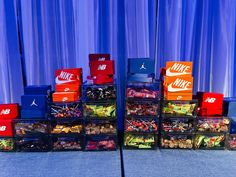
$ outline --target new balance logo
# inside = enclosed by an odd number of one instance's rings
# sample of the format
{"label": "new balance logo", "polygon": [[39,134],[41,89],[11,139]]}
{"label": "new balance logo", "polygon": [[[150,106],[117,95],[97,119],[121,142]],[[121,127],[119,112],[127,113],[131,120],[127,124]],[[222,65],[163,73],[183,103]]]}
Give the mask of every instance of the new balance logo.
{"label": "new balance logo", "polygon": [[[166,75],[171,76],[176,76],[180,75],[191,74],[190,72],[186,72],[190,69],[190,66],[185,65],[177,63],[173,63],[175,64],[170,68],[169,67],[166,71]],[[176,72],[173,72],[174,71]]]}
{"label": "new balance logo", "polygon": [[0,126],[0,131],[5,131],[6,130],[6,126]]}
{"label": "new balance logo", "polygon": [[107,58],[103,57],[98,58],[99,61],[103,61]]}
{"label": "new balance logo", "polygon": [[140,68],[140,71],[142,69],[146,70],[148,68],[145,67],[145,63],[143,63]]}
{"label": "new balance logo", "polygon": [[216,100],[216,98],[213,98],[207,97],[205,101],[203,102],[214,103]]}
{"label": "new balance logo", "polygon": [[[192,90],[192,88],[187,88],[190,87],[191,83],[191,82],[181,79],[177,78],[174,82],[168,85],[168,91],[172,92],[183,91]],[[173,88],[173,86],[179,87],[177,88]]]}
{"label": "new balance logo", "polygon": [[107,65],[99,65],[98,68],[98,70],[105,70]]}
{"label": "new balance logo", "polygon": [[1,115],[6,115],[10,114],[10,111],[12,110],[8,109],[4,109],[6,110],[2,110],[0,114]]}
{"label": "new balance logo", "polygon": [[38,104],[37,106],[36,101],[35,98],[31,104],[31,106],[36,106],[37,108]]}

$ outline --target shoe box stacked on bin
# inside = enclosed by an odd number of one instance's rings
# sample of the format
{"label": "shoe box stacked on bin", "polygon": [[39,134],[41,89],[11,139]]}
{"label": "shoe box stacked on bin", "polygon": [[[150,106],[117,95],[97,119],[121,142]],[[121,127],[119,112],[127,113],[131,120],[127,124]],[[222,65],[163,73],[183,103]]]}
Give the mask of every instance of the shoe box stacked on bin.
{"label": "shoe box stacked on bin", "polygon": [[50,124],[48,118],[49,106],[51,90],[51,86],[46,85],[44,86],[28,86],[24,88],[24,95],[21,96],[21,116],[13,121],[13,125],[15,141],[16,151],[50,151],[50,139],[49,132]]}
{"label": "shoe box stacked on bin", "polygon": [[198,104],[198,114],[196,126],[195,147],[195,149],[225,149],[226,147],[228,134],[230,130],[230,120],[228,117],[224,117],[223,114],[223,101],[224,95],[219,93],[205,92],[197,92]]}
{"label": "shoe box stacked on bin", "polygon": [[162,101],[162,107],[160,129],[160,148],[175,149],[193,149],[194,145],[194,141],[195,125],[197,110],[197,100],[192,100],[192,88],[193,84],[192,69],[192,62],[167,62],[166,65],[165,72],[160,72],[163,74],[161,78],[164,79],[162,91],[164,97]]}
{"label": "shoe box stacked on bin", "polygon": [[84,121],[85,143],[85,151],[101,151],[106,150],[111,151],[117,149],[117,129],[116,90],[116,85],[113,78],[115,73],[114,66],[114,60],[111,60],[109,54],[89,54],[89,60],[90,72],[91,76],[88,76],[88,81],[84,83],[83,88],[83,111]]}
{"label": "shoe box stacked on bin", "polygon": [[52,94],[53,100],[51,104],[50,116],[51,122],[51,129],[50,129],[52,149],[54,151],[70,151],[83,150],[84,142],[84,124],[82,114],[82,104],[80,100],[81,96],[81,87],[83,82],[82,79],[83,77],[81,68],[69,68],[67,69],[62,69],[56,70],[55,75],[55,79],[56,87],[55,93]]}
{"label": "shoe box stacked on bin", "polygon": [[18,119],[19,113],[19,105],[17,104],[1,104],[0,107],[0,151],[13,151],[15,150],[14,141],[14,137],[12,125],[13,120]]}
{"label": "shoe box stacked on bin", "polygon": [[124,148],[129,149],[156,149],[157,145],[158,131],[158,119],[159,109],[160,87],[160,82],[155,80],[154,67],[154,60],[146,58],[130,58],[128,61],[128,70],[126,88],[125,110],[124,127]]}

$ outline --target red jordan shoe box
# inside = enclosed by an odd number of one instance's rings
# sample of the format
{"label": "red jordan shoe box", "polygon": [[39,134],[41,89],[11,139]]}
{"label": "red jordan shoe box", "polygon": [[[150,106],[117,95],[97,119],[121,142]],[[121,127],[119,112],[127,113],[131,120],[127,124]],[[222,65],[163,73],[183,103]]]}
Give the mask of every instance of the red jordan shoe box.
{"label": "red jordan shoe box", "polygon": [[14,120],[0,120],[0,137],[13,137],[13,132],[12,121]]}
{"label": "red jordan shoe box", "polygon": [[52,98],[53,96],[53,102],[75,102],[79,100],[80,96],[81,95],[77,92],[54,92]]}
{"label": "red jordan shoe box", "polygon": [[56,88],[56,92],[80,92],[81,86],[80,84],[57,84],[55,88]]}
{"label": "red jordan shoe box", "polygon": [[107,60],[105,61],[90,61],[89,64],[90,68],[90,72],[91,76],[104,75],[114,75],[115,72],[114,67],[114,60]]}
{"label": "red jordan shoe box", "polygon": [[19,113],[19,105],[17,104],[1,104],[0,107],[0,119],[14,119],[18,117]]}
{"label": "red jordan shoe box", "polygon": [[82,75],[82,68],[72,68],[68,69],[60,69],[56,70],[55,75],[56,78],[55,79],[56,84],[80,84],[80,86],[83,82]]}

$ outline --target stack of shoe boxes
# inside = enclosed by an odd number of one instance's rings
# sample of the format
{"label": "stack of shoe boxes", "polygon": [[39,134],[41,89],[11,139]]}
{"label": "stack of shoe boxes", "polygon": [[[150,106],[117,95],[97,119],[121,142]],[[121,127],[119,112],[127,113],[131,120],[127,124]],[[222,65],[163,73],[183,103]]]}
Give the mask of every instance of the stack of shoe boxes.
{"label": "stack of shoe boxes", "polygon": [[225,149],[226,145],[226,141],[228,134],[230,130],[230,119],[227,117],[222,116],[223,114],[223,101],[224,95],[219,93],[202,92],[198,92],[197,95],[199,106],[198,110],[198,114],[196,126],[195,148],[196,149]]}
{"label": "stack of shoe boxes", "polygon": [[193,84],[192,69],[192,62],[167,62],[165,71],[163,87],[164,99],[162,102],[161,125],[160,123],[161,130],[160,146],[161,148],[182,149],[193,149],[194,145],[195,121],[196,121],[197,105],[197,101],[192,99],[192,88]]}
{"label": "stack of shoe boxes", "polygon": [[0,151],[11,151],[15,150],[14,141],[14,139],[12,125],[13,120],[18,119],[19,113],[19,108],[18,104],[1,104],[0,107]]}
{"label": "stack of shoe boxes", "polygon": [[154,67],[155,65],[154,60],[145,58],[133,58],[128,60],[128,71],[126,89],[126,96],[124,126],[124,132],[125,130],[124,139],[124,148],[129,149],[156,149],[157,144],[158,132],[158,113],[159,109],[160,87],[160,83],[155,80]]}
{"label": "stack of shoe boxes", "polygon": [[16,147],[18,151],[49,151],[50,149],[49,125],[48,117],[50,97],[51,91],[51,86],[46,85],[44,86],[27,86],[24,90],[24,94],[21,98],[21,115],[20,119],[14,121],[13,123],[14,133],[15,137]]}
{"label": "stack of shoe boxes", "polygon": [[85,133],[85,151],[91,151],[116,150],[117,146],[117,132],[116,99],[116,86],[114,83],[114,73],[115,75],[114,66],[114,61],[110,59],[110,54],[89,54],[90,77],[90,81],[85,82],[83,86],[83,106]]}
{"label": "stack of shoe boxes", "polygon": [[69,151],[73,150],[75,151],[79,150],[83,150],[84,138],[83,132],[84,128],[83,128],[82,105],[80,100],[81,94],[82,79],[83,77],[81,68],[73,68],[69,69],[60,69],[55,72],[56,91],[53,95],[53,101],[51,104],[51,131],[50,129],[52,144],[52,151]]}

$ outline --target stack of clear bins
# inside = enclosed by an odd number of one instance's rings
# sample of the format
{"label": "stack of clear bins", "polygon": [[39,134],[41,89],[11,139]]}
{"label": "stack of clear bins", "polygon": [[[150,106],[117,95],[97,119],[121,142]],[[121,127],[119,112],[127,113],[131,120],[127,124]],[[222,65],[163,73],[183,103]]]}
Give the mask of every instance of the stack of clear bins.
{"label": "stack of clear bins", "polygon": [[175,100],[176,101],[163,100],[162,111],[162,118],[160,126],[161,127],[160,140],[160,146],[161,148],[170,149],[193,149],[194,147],[194,138],[196,121],[197,107],[197,101],[195,100],[188,101],[180,100],[179,101]]}
{"label": "stack of clear bins", "polygon": [[112,84],[96,85],[86,82],[83,86],[83,109],[84,123],[85,143],[84,147],[86,151],[113,151],[117,149],[117,118],[116,113],[117,115],[116,104],[116,84],[110,83]]}
{"label": "stack of clear bins", "polygon": [[123,145],[125,149],[156,149],[157,145],[158,131],[158,117],[159,111],[160,89],[160,82],[156,81],[151,83],[139,82],[127,82],[126,89],[125,117],[124,122],[124,129],[125,133],[124,136]]}
{"label": "stack of clear bins", "polygon": [[82,104],[79,100],[78,102],[56,103],[52,103],[51,106],[51,126],[50,130],[52,145],[52,150],[55,151],[76,151],[83,150],[84,146],[84,127],[82,107]]}

